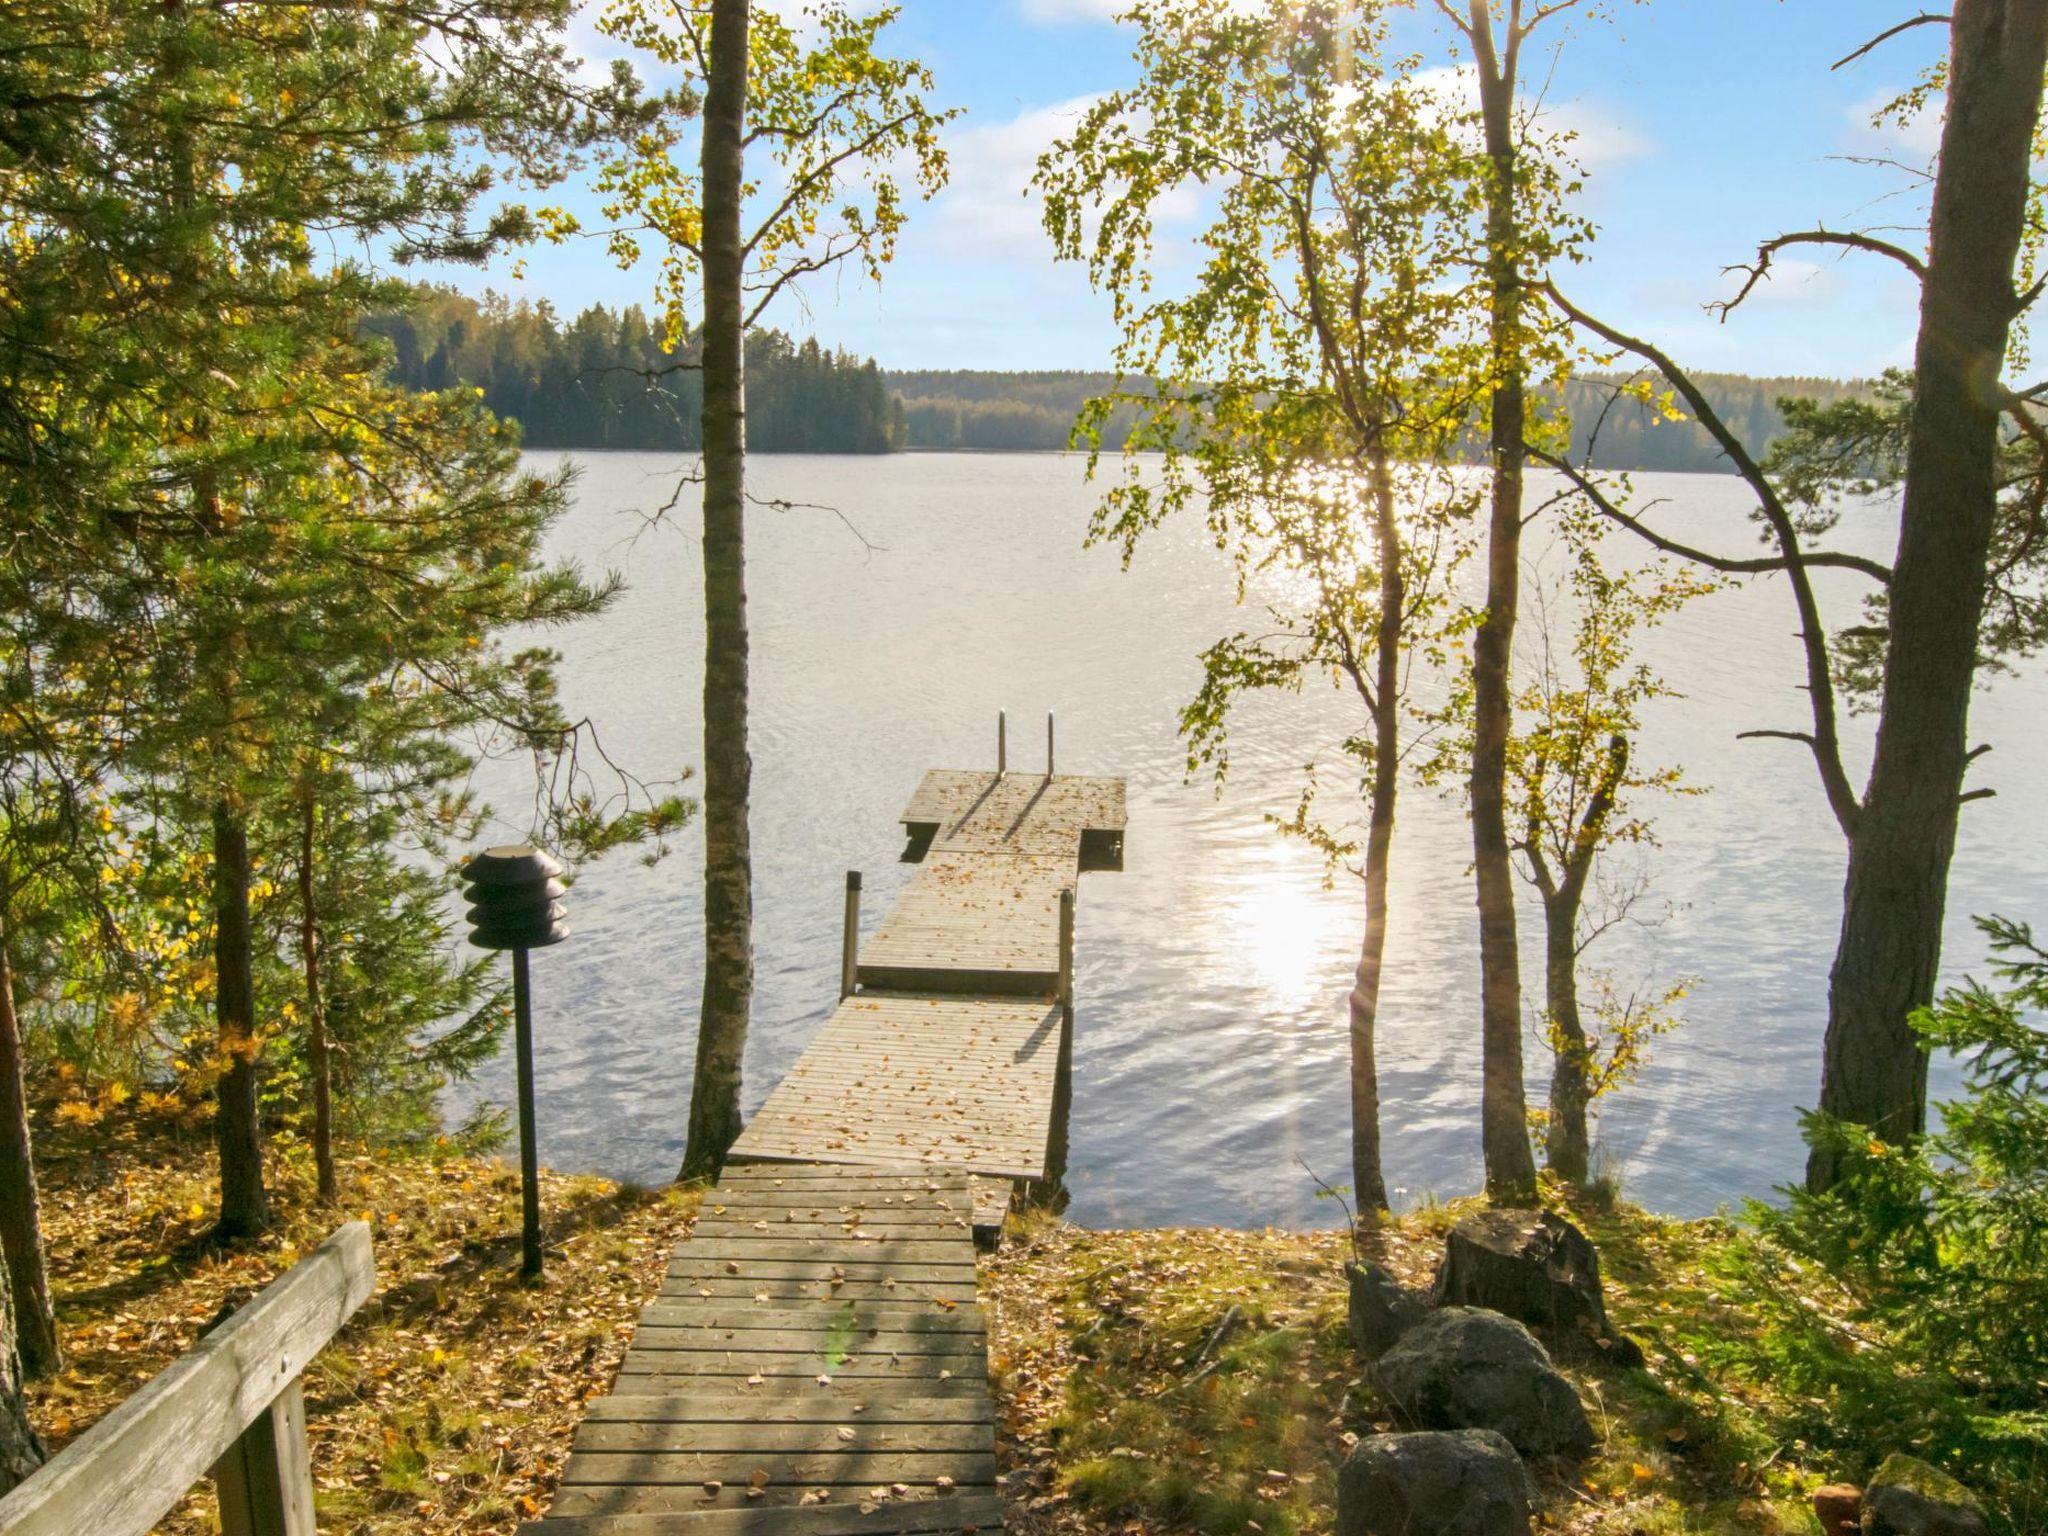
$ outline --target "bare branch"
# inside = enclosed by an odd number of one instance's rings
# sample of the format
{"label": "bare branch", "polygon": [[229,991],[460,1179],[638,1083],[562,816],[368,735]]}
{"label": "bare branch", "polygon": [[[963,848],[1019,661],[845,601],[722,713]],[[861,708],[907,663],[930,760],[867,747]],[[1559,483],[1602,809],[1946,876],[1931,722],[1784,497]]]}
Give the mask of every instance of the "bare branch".
{"label": "bare branch", "polygon": [[1867,55],[1887,41],[1917,27],[1933,24],[1949,24],[1953,18],[1947,13],[1925,12],[1893,26],[1880,33],[1852,52],[1831,65],[1831,70],[1839,70]]}
{"label": "bare branch", "polygon": [[1728,574],[1754,574],[1781,573],[1795,568],[1840,568],[1856,571],[1888,586],[1891,569],[1877,561],[1839,551],[1802,551],[1794,557],[1780,556],[1741,558],[1718,555],[1667,537],[1622,509],[1580,467],[1533,444],[1524,444],[1529,456],[1565,474],[1603,517],[1638,535],[1657,549]]}
{"label": "bare branch", "polygon": [[1739,292],[1731,299],[1710,304],[1706,307],[1725,323],[1728,317],[1769,274],[1774,256],[1782,249],[1797,245],[1832,245],[1886,256],[1905,266],[1919,279],[1926,280],[1926,265],[1920,258],[1898,245],[1864,234],[1817,229],[1783,234],[1760,244],[1756,264],[1725,267],[1724,272],[1746,271],[1748,276]]}
{"label": "bare branch", "polygon": [[1760,465],[1715,410],[1696,382],[1660,348],[1597,320],[1570,303],[1551,283],[1545,283],[1542,290],[1570,320],[1617,348],[1649,362],[1668,380],[1753,492],[1779,546],[1800,621],[1800,637],[1805,658],[1806,685],[1815,724],[1810,743],[1828,802],[1844,834],[1853,835],[1863,809],[1842,759],[1832,673],[1825,628],[1800,545],[1797,523]]}

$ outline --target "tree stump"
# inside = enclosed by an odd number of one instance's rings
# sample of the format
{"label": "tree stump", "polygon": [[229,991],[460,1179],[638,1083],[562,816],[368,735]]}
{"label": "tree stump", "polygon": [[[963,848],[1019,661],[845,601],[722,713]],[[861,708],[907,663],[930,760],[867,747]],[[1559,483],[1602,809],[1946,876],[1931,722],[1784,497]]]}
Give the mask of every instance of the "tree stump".
{"label": "tree stump", "polygon": [[1402,1285],[1389,1270],[1367,1260],[1345,1266],[1349,1288],[1349,1326],[1355,1349],[1362,1360],[1370,1364],[1392,1347],[1405,1333],[1430,1314],[1425,1298]]}
{"label": "tree stump", "polygon": [[1581,1340],[1596,1353],[1629,1367],[1643,1363],[1641,1349],[1614,1328],[1604,1308],[1597,1251],[1583,1232],[1554,1212],[1495,1208],[1462,1219],[1449,1234],[1431,1298],[1436,1306],[1466,1306],[1494,1310],[1532,1327],[1543,1328],[1557,1346]]}
{"label": "tree stump", "polygon": [[1847,1484],[1830,1484],[1816,1490],[1812,1496],[1812,1505],[1824,1536],[1861,1536],[1862,1529],[1861,1516],[1862,1488]]}

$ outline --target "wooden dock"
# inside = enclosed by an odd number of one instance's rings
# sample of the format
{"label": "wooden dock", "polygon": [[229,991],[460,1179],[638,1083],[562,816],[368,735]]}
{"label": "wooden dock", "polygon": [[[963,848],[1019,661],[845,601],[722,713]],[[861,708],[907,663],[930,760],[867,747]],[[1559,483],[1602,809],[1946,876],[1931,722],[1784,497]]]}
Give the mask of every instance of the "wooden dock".
{"label": "wooden dock", "polygon": [[977,1234],[995,1235],[1016,1189],[1058,1178],[1071,1046],[1074,887],[1083,870],[1122,868],[1123,781],[1053,775],[1043,774],[931,771],[902,815],[917,875],[867,945],[856,945],[858,877],[851,879],[840,1004],[743,1132],[641,1321],[612,1393],[591,1403],[549,1514],[523,1536],[926,1536],[1001,1530],[1005,1518],[997,1486],[985,1323],[976,1295]]}

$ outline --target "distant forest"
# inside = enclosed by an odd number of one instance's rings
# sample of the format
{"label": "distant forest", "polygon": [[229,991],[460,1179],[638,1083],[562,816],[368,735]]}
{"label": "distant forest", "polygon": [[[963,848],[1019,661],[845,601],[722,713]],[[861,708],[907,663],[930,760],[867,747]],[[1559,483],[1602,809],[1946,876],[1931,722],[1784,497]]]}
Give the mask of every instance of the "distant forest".
{"label": "distant forest", "polygon": [[[900,400],[907,430],[907,446],[913,449],[1016,450],[1061,448],[1083,402],[1114,387],[1115,375],[1098,372],[897,371],[883,375]],[[1603,469],[1726,472],[1727,465],[1706,432],[1694,422],[1660,420],[1647,406],[1630,399],[1610,405],[1616,380],[1595,375],[1569,382],[1564,395],[1573,426],[1573,458],[1583,458],[1589,433],[1599,427],[1593,463]],[[1785,428],[1778,402],[1785,397],[1809,397],[1829,402],[1867,390],[1867,384],[1819,378],[1696,373],[1692,376],[1751,453],[1758,454]]]}
{"label": "distant forest", "polygon": [[[409,312],[372,318],[366,325],[392,342],[394,379],[412,389],[431,390],[463,384],[479,387],[493,412],[520,421],[526,445],[534,448],[693,451],[700,447],[701,382],[690,347],[675,355],[663,350],[659,330],[637,306],[618,311],[593,306],[566,323],[547,305],[470,298],[437,287]],[[746,351],[748,448],[765,452],[884,453],[907,447],[901,408],[876,364],[768,329],[750,334]]]}
{"label": "distant forest", "polygon": [[[433,289],[407,314],[374,318],[368,326],[392,341],[395,379],[414,389],[479,386],[491,410],[520,422],[532,448],[696,450],[700,383],[686,347],[680,357],[663,351],[657,330],[637,306],[618,311],[594,306],[565,322],[547,304],[511,303]],[[1063,449],[1082,402],[1113,387],[1116,376],[1105,372],[884,371],[871,361],[761,329],[748,340],[748,446],[763,452],[880,453],[906,450],[1019,451]],[[1662,421],[1633,400],[1608,408],[1613,381],[1594,377],[1571,381],[1564,398],[1574,424],[1573,456],[1584,456],[1587,434],[1599,423],[1594,463],[1606,469],[1719,472],[1727,468],[1718,450],[1697,423]],[[1696,374],[1695,378],[1750,451],[1759,454],[1785,425],[1777,402],[1791,395],[1834,401],[1868,386],[1823,378]]]}

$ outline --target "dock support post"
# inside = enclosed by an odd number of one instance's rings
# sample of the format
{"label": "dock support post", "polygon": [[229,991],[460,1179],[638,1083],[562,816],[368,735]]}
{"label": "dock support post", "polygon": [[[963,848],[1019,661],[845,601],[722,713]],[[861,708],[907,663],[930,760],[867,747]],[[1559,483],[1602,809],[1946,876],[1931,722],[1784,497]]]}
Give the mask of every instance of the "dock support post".
{"label": "dock support post", "polygon": [[1075,891],[1071,884],[1062,888],[1059,899],[1058,1001],[1063,1010],[1063,1025],[1070,1028],[1073,1019],[1074,989]]}
{"label": "dock support post", "polygon": [[1006,772],[1006,712],[998,711],[998,761],[997,770],[999,777]]}
{"label": "dock support post", "polygon": [[846,875],[840,995],[842,1001],[853,995],[856,989],[859,916],[862,877],[860,871],[848,871]]}
{"label": "dock support post", "polygon": [[1049,779],[1054,776],[1054,713],[1048,710],[1047,719],[1047,760],[1046,777]]}

